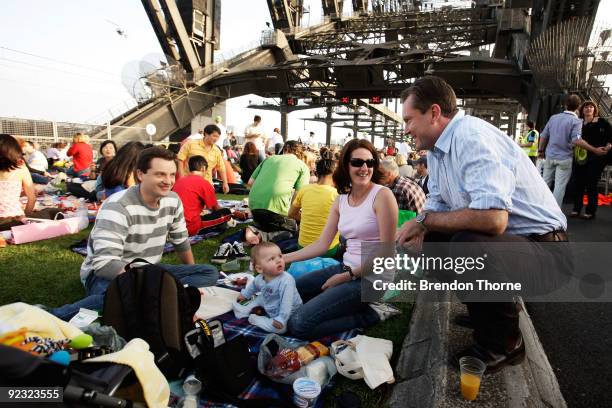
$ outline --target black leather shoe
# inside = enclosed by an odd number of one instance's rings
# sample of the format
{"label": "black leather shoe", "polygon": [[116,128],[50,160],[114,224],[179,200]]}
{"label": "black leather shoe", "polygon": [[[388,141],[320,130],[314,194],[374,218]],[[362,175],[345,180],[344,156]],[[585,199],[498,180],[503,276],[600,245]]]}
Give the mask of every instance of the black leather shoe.
{"label": "black leather shoe", "polygon": [[476,357],[485,363],[486,367],[487,367],[485,373],[494,373],[509,365],[519,365],[524,359],[526,354],[525,347],[522,337],[521,337],[516,347],[511,351],[504,354],[500,354],[489,350],[477,344],[471,346],[454,355],[450,363],[459,370],[459,361],[461,357],[468,356]]}
{"label": "black leather shoe", "polygon": [[468,314],[459,314],[454,317],[453,322],[456,325],[467,328],[471,329],[475,328],[470,317]]}

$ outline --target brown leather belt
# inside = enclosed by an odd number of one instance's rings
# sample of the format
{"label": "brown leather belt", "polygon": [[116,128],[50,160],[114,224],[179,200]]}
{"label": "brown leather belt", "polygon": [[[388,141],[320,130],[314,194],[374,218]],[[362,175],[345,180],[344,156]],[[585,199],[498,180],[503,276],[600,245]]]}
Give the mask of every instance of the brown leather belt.
{"label": "brown leather belt", "polygon": [[561,230],[557,230],[548,233],[539,235],[534,233],[528,237],[537,242],[568,242],[568,237],[565,231]]}

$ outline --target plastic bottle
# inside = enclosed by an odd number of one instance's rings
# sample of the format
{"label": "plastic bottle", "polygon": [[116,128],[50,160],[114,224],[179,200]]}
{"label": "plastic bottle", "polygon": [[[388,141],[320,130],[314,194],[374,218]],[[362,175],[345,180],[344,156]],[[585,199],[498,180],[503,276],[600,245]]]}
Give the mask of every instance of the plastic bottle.
{"label": "plastic bottle", "polygon": [[199,394],[202,385],[200,380],[192,374],[188,376],[185,380],[183,384],[183,389],[185,396],[180,405],[180,407],[185,408],[197,408],[199,404]]}
{"label": "plastic bottle", "polygon": [[292,349],[283,349],[279,351],[277,355],[270,360],[267,367],[266,374],[275,378],[282,378],[294,372],[298,371],[301,367],[305,366],[318,357],[329,355],[329,349],[319,342],[315,341],[294,350]]}
{"label": "plastic bottle", "polygon": [[89,219],[87,207],[84,198],[79,198],[75,215],[79,218],[79,230],[83,230],[89,226]]}

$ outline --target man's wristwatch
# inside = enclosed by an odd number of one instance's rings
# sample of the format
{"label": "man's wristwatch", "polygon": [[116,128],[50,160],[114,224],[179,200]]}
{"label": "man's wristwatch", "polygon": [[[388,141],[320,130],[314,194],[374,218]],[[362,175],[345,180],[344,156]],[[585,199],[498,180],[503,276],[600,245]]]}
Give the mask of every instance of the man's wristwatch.
{"label": "man's wristwatch", "polygon": [[357,279],[357,277],[353,272],[351,267],[347,265],[343,265],[342,267],[342,271],[344,272],[348,272],[351,279],[353,281]]}
{"label": "man's wristwatch", "polygon": [[419,214],[418,214],[415,219],[416,223],[420,225],[424,230],[426,232],[427,232],[427,228],[424,223],[428,214],[428,212],[423,212]]}

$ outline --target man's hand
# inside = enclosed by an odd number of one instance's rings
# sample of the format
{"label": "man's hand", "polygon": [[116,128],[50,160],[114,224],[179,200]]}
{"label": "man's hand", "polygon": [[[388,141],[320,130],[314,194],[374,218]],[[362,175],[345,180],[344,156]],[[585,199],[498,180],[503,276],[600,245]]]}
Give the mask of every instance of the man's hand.
{"label": "man's hand", "polygon": [[331,277],[325,282],[321,288],[323,291],[327,289],[349,281],[351,280],[350,276],[347,271],[344,273],[336,274]]}
{"label": "man's hand", "polygon": [[402,225],[401,229],[398,231],[397,240],[400,245],[402,245],[407,242],[412,247],[416,250],[420,250],[422,246],[423,241],[425,234],[425,229],[421,224],[417,223],[415,219],[412,219]]}
{"label": "man's hand", "polygon": [[245,300],[246,299],[241,293],[236,300],[237,302],[241,302]]}
{"label": "man's hand", "polygon": [[224,194],[228,194],[230,187],[229,189],[229,184],[227,182],[223,182],[222,188],[224,193]]}
{"label": "man's hand", "polygon": [[282,323],[278,322],[277,320],[273,320],[273,323],[272,321],[273,326],[277,329],[282,329],[284,327]]}

